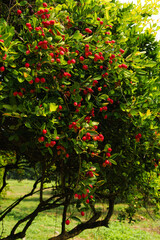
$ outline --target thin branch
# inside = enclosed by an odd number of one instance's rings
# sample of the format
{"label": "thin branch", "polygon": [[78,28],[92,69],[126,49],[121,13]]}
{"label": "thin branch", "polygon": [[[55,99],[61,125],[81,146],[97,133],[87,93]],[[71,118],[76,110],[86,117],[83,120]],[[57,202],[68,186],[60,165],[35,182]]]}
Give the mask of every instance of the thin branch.
{"label": "thin branch", "polygon": [[39,184],[40,179],[38,179],[34,184],[32,189],[30,193],[27,194],[17,200],[2,212],[1,212],[0,216],[1,214],[0,220],[1,222],[3,218],[10,212],[11,212],[11,210],[17,206],[21,201],[30,196],[34,194],[34,190],[36,189],[38,182]]}
{"label": "thin branch", "polygon": [[[29,228],[33,221],[40,212],[50,209],[53,209],[58,207],[64,205],[64,202],[58,204],[57,202],[58,202],[64,198],[64,196],[61,196],[57,199],[51,204],[48,204],[48,200],[49,201],[53,199],[53,195],[52,197],[46,200],[39,204],[35,210],[33,212],[22,219],[19,220],[12,229],[12,230],[9,236],[6,237],[1,239],[2,240],[15,240],[20,238],[24,238],[27,230]],[[26,221],[28,221],[21,232],[15,233],[15,232],[19,226],[20,225]],[[55,195],[54,198],[56,198],[60,195]]]}
{"label": "thin branch", "polygon": [[78,225],[74,228],[68,232],[64,232],[64,233],[59,235],[55,237],[49,238],[49,240],[66,240],[75,237],[75,236],[80,234],[83,231],[87,229],[91,229],[102,226],[108,227],[108,224],[111,217],[113,213],[114,207],[114,199],[112,198],[110,199],[109,200],[109,209],[106,217],[102,220],[97,221],[100,217],[101,216],[101,212],[96,212],[87,222],[83,223],[82,223]]}
{"label": "thin branch", "polygon": [[8,169],[6,167],[4,172],[3,179],[3,183],[1,188],[0,189],[0,193],[1,193],[7,184],[6,179]]}
{"label": "thin branch", "polygon": [[11,12],[14,7],[18,5],[18,3],[16,3],[16,4],[12,6],[9,10],[9,13],[7,19],[7,23],[8,23]]}

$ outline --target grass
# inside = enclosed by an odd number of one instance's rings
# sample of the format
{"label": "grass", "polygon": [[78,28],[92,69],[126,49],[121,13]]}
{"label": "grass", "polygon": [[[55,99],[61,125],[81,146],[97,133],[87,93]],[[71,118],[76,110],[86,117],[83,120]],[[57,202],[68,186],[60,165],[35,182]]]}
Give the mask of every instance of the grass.
{"label": "grass", "polygon": [[[128,225],[127,221],[121,222],[117,220],[118,213],[124,208],[125,204],[116,204],[115,207],[115,212],[111,220],[109,228],[100,227],[96,229],[90,230],[86,230],[72,240],[160,240],[160,218],[153,221],[147,214],[144,209],[140,210],[135,217],[136,217],[136,222]],[[46,240],[51,237],[60,233],[61,217],[61,213],[62,209],[60,208],[56,210],[46,211],[38,215],[31,226],[28,230],[26,236],[26,240]],[[7,235],[16,222],[16,221],[25,216],[29,213],[34,210],[38,203],[39,194],[35,194],[34,196],[29,198],[25,200],[14,209],[3,222],[3,236]],[[1,205],[0,210],[2,210],[21,196],[25,193],[27,193],[31,190],[33,182],[28,180],[25,180],[21,182],[18,182],[14,180],[10,180],[9,183],[10,185],[6,193],[5,198],[1,199],[0,202]],[[67,225],[67,230],[71,229],[77,223],[73,219],[68,227]],[[83,220],[85,220],[85,217],[80,217],[80,212],[75,214]],[[50,191],[46,191],[46,197],[50,195]],[[2,223],[0,226],[0,234],[2,230]],[[100,203],[98,207],[101,207]]]}

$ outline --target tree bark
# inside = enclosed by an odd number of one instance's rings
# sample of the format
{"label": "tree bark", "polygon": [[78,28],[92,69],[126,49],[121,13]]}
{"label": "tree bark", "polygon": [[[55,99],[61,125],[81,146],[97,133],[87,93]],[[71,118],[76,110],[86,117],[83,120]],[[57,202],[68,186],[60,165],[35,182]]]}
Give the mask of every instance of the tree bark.
{"label": "tree bark", "polygon": [[87,229],[92,229],[98,227],[105,226],[103,227],[108,227],[108,224],[111,217],[113,213],[114,209],[114,200],[115,199],[111,198],[109,200],[109,209],[107,214],[105,218],[102,220],[97,221],[100,217],[101,216],[101,212],[96,212],[91,219],[84,223],[82,223],[78,225],[74,228],[68,232],[61,233],[60,235],[53,237],[52,237],[47,240],[66,240],[74,237],[78,235],[83,231]]}

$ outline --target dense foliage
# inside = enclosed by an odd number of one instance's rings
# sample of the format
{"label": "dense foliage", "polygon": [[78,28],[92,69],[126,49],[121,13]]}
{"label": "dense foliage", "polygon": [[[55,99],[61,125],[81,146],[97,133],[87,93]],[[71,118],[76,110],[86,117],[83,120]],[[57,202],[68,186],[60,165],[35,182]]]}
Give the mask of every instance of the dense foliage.
{"label": "dense foliage", "polygon": [[[24,237],[26,231],[39,212],[64,205],[62,220],[62,231],[60,235],[50,239],[68,239],[78,234],[85,229],[101,226],[107,226],[113,212],[114,204],[117,199],[126,199],[129,193],[138,189],[140,193],[139,199],[143,202],[150,201],[159,204],[159,197],[151,178],[152,173],[159,175],[159,104],[160,100],[159,85],[159,45],[150,29],[142,31],[144,23],[152,13],[151,6],[158,9],[158,5],[151,4],[143,7],[141,11],[131,4],[122,5],[118,2],[114,2],[98,0],[94,1],[66,1],[43,3],[43,1],[37,1],[33,4],[26,1],[20,1],[11,7],[6,19],[0,18],[0,69],[1,75],[0,92],[0,149],[3,155],[10,154],[11,158],[5,157],[1,166],[3,170],[3,179],[1,187],[1,191],[5,188],[7,172],[13,169],[22,169],[31,168],[35,170],[36,181],[32,191],[1,212],[0,220],[4,219],[13,208],[26,197],[33,195],[38,183],[40,183],[40,201],[34,212],[19,221],[13,228],[10,235],[4,239],[16,239]],[[68,215],[67,210],[69,205],[75,205],[83,217],[87,210],[93,213],[90,219],[79,224],[73,229],[67,232],[65,225],[69,224],[72,219],[79,221],[78,217],[73,214]],[[109,209],[104,219],[100,218],[102,212],[96,209],[95,203],[101,200],[108,201]],[[48,200],[44,199],[44,183],[53,181],[53,194]],[[17,233],[17,229],[23,222],[27,222],[22,231]]]}

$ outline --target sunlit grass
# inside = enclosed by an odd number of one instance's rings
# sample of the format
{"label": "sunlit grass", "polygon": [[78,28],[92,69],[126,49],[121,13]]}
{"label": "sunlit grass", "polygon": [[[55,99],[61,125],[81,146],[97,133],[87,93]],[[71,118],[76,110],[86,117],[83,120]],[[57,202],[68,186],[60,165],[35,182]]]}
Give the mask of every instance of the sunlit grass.
{"label": "sunlit grass", "polygon": [[[91,230],[86,230],[79,235],[72,239],[77,240],[123,240],[131,239],[136,240],[160,240],[160,236],[158,233],[158,229],[160,229],[160,219],[153,221],[147,214],[144,209],[140,210],[135,216],[136,222],[128,225],[127,221],[121,222],[117,220],[118,213],[125,207],[125,204],[116,204],[115,207],[115,213],[112,217],[109,228],[103,227]],[[26,240],[46,240],[51,237],[60,233],[62,207],[58,209],[46,211],[39,214],[31,226],[28,230],[26,236]],[[35,195],[26,199],[13,210],[3,222],[4,229],[3,230],[3,236],[6,236],[17,221],[22,218],[35,209],[38,203],[39,195],[37,192]],[[19,182],[12,180],[8,182],[10,185],[6,194],[5,198],[0,200],[1,206],[1,211],[6,207],[24,194],[29,192],[32,189],[33,181],[26,180]],[[85,222],[86,216],[82,217],[79,212],[71,208],[69,210],[68,217],[73,210],[75,215]],[[67,230],[70,229],[78,223],[71,219],[71,225],[67,226]],[[48,189],[45,194],[49,197],[51,193]],[[0,234],[2,230],[2,225],[0,225]],[[105,211],[107,204],[102,209]],[[99,205],[100,209],[102,206],[100,203]]]}

